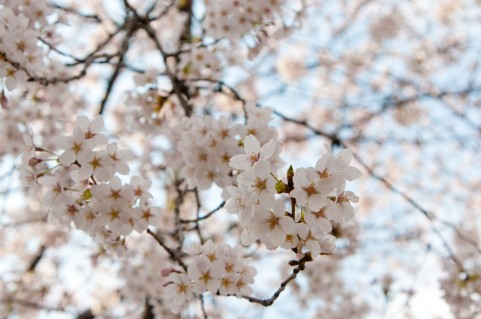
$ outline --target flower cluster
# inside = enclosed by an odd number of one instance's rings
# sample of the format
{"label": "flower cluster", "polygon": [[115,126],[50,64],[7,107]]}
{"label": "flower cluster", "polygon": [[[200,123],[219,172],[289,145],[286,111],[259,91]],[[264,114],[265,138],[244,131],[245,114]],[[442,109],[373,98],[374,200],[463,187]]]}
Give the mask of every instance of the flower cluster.
{"label": "flower cluster", "polygon": [[173,313],[178,313],[185,303],[192,299],[195,293],[200,294],[208,292],[225,296],[230,295],[234,295],[238,296],[251,294],[252,290],[250,284],[254,283],[254,277],[257,273],[255,268],[247,265],[247,261],[243,256],[243,250],[241,246],[237,246],[233,248],[226,244],[216,245],[211,241],[207,241],[203,246],[198,245],[191,248],[190,253],[193,257],[187,269],[186,273],[171,269],[165,271],[169,281],[165,284],[166,288],[165,294],[169,300],[169,304]]}
{"label": "flower cluster", "polygon": [[[103,117],[97,116],[93,121],[89,121],[87,117],[81,116],[77,120],[72,135],[58,137],[56,144],[61,151],[59,155],[34,145],[33,141],[27,139],[28,148],[22,159],[23,163],[20,168],[21,175],[28,182],[37,182],[44,190],[44,202],[50,206],[49,220],[59,225],[68,226],[72,223],[77,227],[93,235],[97,235],[104,238],[106,242],[113,241],[121,235],[126,236],[133,230],[140,232],[145,230],[148,225],[155,225],[158,218],[159,209],[150,205],[149,201],[152,196],[148,191],[151,182],[134,175],[128,183],[124,183],[116,174],[126,175],[130,172],[127,162],[133,158],[133,154],[126,150],[120,150],[116,142],[108,143],[108,138],[100,132],[103,126]],[[52,161],[57,162],[55,166],[48,167],[47,163]]]}
{"label": "flower cluster", "polygon": [[252,30],[258,25],[260,25],[268,19],[272,19],[275,13],[279,11],[284,1],[282,0],[257,1],[251,0],[230,0],[226,1],[220,0],[206,0],[206,14],[203,23],[207,36],[214,38],[220,38],[224,37],[235,43],[246,33]]}
{"label": "flower cluster", "polygon": [[15,89],[19,83],[26,83],[28,76],[26,70],[30,70],[39,69],[42,63],[42,50],[37,44],[37,40],[39,36],[39,32],[30,27],[29,18],[22,13],[17,14],[12,10],[5,6],[0,9],[0,79],[4,79],[5,87],[9,90]]}
{"label": "flower cluster", "polygon": [[[278,156],[281,149],[276,140],[276,131],[267,124],[271,118],[271,109],[258,109],[251,104],[247,109],[248,119],[246,125],[235,123],[225,117],[217,119],[211,116],[187,118],[174,128],[171,132],[182,132],[176,135],[171,134],[170,139],[176,146],[176,151],[168,163],[171,167],[179,169],[181,177],[185,179],[189,187],[197,187],[202,190],[208,189],[214,183],[223,188],[233,184],[232,167],[228,164],[232,157],[241,153],[243,149],[238,145],[243,142],[245,135],[251,135],[262,142],[270,140],[271,164],[276,170],[282,163]],[[183,160],[178,160],[180,155]]]}
{"label": "flower cluster", "polygon": [[177,66],[179,75],[182,78],[207,79],[216,80],[220,78],[221,70],[221,62],[215,51],[209,49],[204,47],[193,47],[189,52],[180,55],[180,60]]}
{"label": "flower cluster", "polygon": [[[303,252],[310,252],[313,259],[321,253],[330,253],[335,247],[335,237],[329,234],[332,229],[331,221],[342,224],[354,216],[353,208],[350,202],[357,202],[358,198],[351,192],[345,190],[346,180],[350,181],[360,177],[360,170],[349,165],[353,155],[350,150],[346,149],[334,156],[330,148],[326,145],[327,152],[317,162],[315,167],[299,168],[294,172],[291,167],[288,172],[288,184],[276,179],[268,159],[273,155],[273,145],[271,141],[261,146],[258,140],[250,134],[244,141],[245,154],[237,155],[231,158],[230,165],[241,172],[237,175],[237,186],[227,187],[227,211],[238,215],[243,226],[243,231],[241,237],[243,244],[248,245],[259,239],[270,249],[275,249],[280,246],[286,249],[294,249],[299,255]],[[284,199],[276,198],[277,194],[287,193],[291,200],[291,212],[287,212]]]}

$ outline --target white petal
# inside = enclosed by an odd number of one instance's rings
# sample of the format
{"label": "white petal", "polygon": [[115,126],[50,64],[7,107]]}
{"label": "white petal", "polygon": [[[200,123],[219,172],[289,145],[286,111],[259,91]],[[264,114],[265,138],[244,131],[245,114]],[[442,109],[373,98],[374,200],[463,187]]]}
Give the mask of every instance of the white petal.
{"label": "white petal", "polygon": [[276,226],[269,234],[269,239],[272,245],[276,247],[276,248],[285,241],[285,234],[277,227]]}
{"label": "white petal", "polygon": [[308,205],[311,210],[314,211],[319,211],[322,207],[324,202],[323,198],[324,199],[322,195],[318,194],[317,194],[309,197],[307,201],[308,201]]}
{"label": "white petal", "polygon": [[320,230],[325,233],[328,233],[332,231],[332,226],[330,222],[325,218],[320,218],[317,220],[317,224]]}
{"label": "white petal", "polygon": [[244,145],[245,153],[248,154],[254,153],[256,154],[260,152],[261,146],[260,148],[260,143],[254,135],[251,134],[244,138]]}
{"label": "white petal", "polygon": [[279,222],[284,233],[285,234],[290,234],[294,233],[295,225],[294,221],[290,217],[284,216]]}
{"label": "white petal", "polygon": [[98,115],[90,124],[90,128],[93,133],[98,133],[103,128],[104,124],[104,120],[103,120],[102,116]]}
{"label": "white petal", "polygon": [[82,115],[83,116],[78,116],[76,122],[76,126],[78,127],[84,132],[88,131],[88,127],[90,122],[88,118],[87,117]]}
{"label": "white petal", "polygon": [[307,225],[303,223],[297,223],[296,226],[296,231],[299,236],[303,239],[306,239],[309,231],[309,229]]}
{"label": "white petal", "polygon": [[65,150],[70,149],[71,147],[72,138],[64,135],[60,135],[56,140],[56,144],[58,148]]}
{"label": "white petal", "polygon": [[358,178],[362,175],[361,171],[355,167],[348,166],[345,171],[345,175],[346,179],[350,181],[354,180]]}
{"label": "white petal", "polygon": [[248,170],[246,169],[250,168],[250,163],[247,159],[245,154],[239,154],[232,157],[231,158],[228,165],[236,169],[243,170]]}
{"label": "white petal", "polygon": [[276,144],[274,139],[272,139],[262,147],[260,151],[260,157],[263,159],[269,159],[274,153],[276,148]]}
{"label": "white petal", "polygon": [[75,162],[76,156],[75,158],[75,154],[72,150],[68,150],[66,151],[60,155],[59,159],[59,163],[64,166],[67,166]]}
{"label": "white petal", "polygon": [[317,161],[315,167],[317,171],[322,172],[326,169],[327,162],[329,157],[327,156],[329,155],[324,155]]}
{"label": "white petal", "polygon": [[290,197],[295,198],[296,198],[297,201],[299,205],[305,206],[305,205],[307,201],[307,196],[306,192],[301,189],[297,188],[290,192]]}
{"label": "white petal", "polygon": [[248,228],[244,229],[241,235],[241,241],[244,246],[247,246],[252,244],[256,239],[256,238],[253,233],[248,229],[246,229]]}
{"label": "white petal", "polygon": [[91,175],[92,173],[92,169],[88,166],[84,165],[79,169],[78,174],[78,178],[79,176],[80,180],[84,180],[88,179]]}

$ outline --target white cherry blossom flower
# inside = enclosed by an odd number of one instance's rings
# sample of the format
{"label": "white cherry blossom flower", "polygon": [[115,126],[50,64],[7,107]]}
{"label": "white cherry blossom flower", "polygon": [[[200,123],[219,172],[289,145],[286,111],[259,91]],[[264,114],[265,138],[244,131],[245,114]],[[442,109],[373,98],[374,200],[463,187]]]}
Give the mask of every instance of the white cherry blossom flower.
{"label": "white cherry blossom flower", "polygon": [[354,217],[354,209],[350,203],[357,203],[359,199],[355,194],[349,191],[345,191],[337,195],[335,202],[328,205],[327,213],[326,216],[330,219],[335,221],[341,224],[343,224],[349,220]]}
{"label": "white cherry blossom flower", "polygon": [[266,208],[270,208],[274,204],[275,184],[276,182],[272,175],[271,176],[270,165],[265,161],[261,161],[251,169],[242,173],[242,174],[238,176],[238,183],[248,188],[252,192],[256,195],[256,199],[258,200],[260,205]]}
{"label": "white cherry blossom flower", "polygon": [[67,166],[77,161],[81,160],[91,153],[94,146],[91,140],[85,140],[85,136],[81,129],[75,126],[72,136],[60,136],[57,140],[57,146],[61,149],[66,150],[59,156],[59,163],[64,166]]}
{"label": "white cherry blossom flower", "polygon": [[329,145],[325,144],[326,154],[321,157],[316,163],[315,167],[321,179],[324,179],[326,183],[331,185],[340,184],[342,189],[345,183],[344,180],[352,181],[360,177],[361,173],[358,169],[354,167],[349,165],[352,159],[352,151],[349,149],[345,149],[335,155],[332,154],[332,151]]}
{"label": "white cherry blossom flower", "polygon": [[60,201],[66,196],[64,193],[64,181],[61,172],[57,172],[53,175],[47,175],[43,176],[38,179],[39,184],[46,188],[45,194],[43,198],[45,202],[50,204],[55,202]]}
{"label": "white cherry blossom flower", "polygon": [[250,189],[245,186],[240,185],[238,186],[228,186],[226,189],[229,195],[225,195],[231,197],[227,199],[226,208],[227,212],[238,215],[242,223],[246,224],[252,220],[254,213],[256,202],[256,197],[254,193]]}
{"label": "white cherry blossom flower", "polygon": [[141,177],[137,176],[132,176],[130,181],[130,185],[133,191],[133,195],[137,198],[142,200],[145,201],[153,197],[151,193],[148,191],[152,183],[150,180],[146,179],[142,179]]}
{"label": "white cherry blossom flower", "polygon": [[327,235],[323,236],[321,241],[320,243],[321,251],[324,253],[332,253],[334,250],[336,246],[335,243],[336,238],[332,235]]}
{"label": "white cherry blossom flower", "polygon": [[186,274],[173,272],[168,276],[169,282],[165,284],[165,292],[164,294],[169,302],[168,301],[168,305],[173,313],[178,314],[183,307],[187,302],[193,299],[194,295],[192,289],[192,285],[190,277]]}
{"label": "white cherry blossom flower", "polygon": [[327,195],[326,191],[326,187],[320,182],[320,179],[315,169],[313,168],[298,168],[295,173],[293,178],[294,184],[294,190],[290,194],[291,197],[296,198],[298,204],[302,206],[308,207],[311,211],[316,211],[320,210],[324,203]]}
{"label": "white cherry blossom flower", "polygon": [[104,125],[104,122],[102,116],[98,115],[91,121],[85,116],[78,116],[76,122],[76,127],[80,128],[84,134],[85,139],[92,141],[94,145],[98,146],[107,144],[108,140],[106,136],[100,133],[100,132]]}
{"label": "white cherry blossom flower", "polygon": [[246,170],[252,167],[257,163],[262,160],[267,160],[273,155],[276,148],[275,140],[271,140],[267,143],[261,147],[259,140],[253,135],[248,135],[244,140],[244,146],[245,154],[241,154],[234,156],[230,159],[229,165],[234,168],[241,170]]}
{"label": "white cherry blossom flower", "polygon": [[270,243],[273,248],[274,249],[286,241],[286,235],[294,233],[295,227],[295,223],[293,219],[286,215],[284,202],[281,199],[277,199],[274,204],[272,210],[260,210],[258,215],[256,214],[254,223],[255,223],[259,236],[262,240],[264,242]]}
{"label": "white cherry blossom flower", "polygon": [[218,289],[220,285],[220,278],[223,274],[223,268],[221,262],[211,262],[205,255],[201,255],[195,258],[193,263],[188,266],[188,273],[190,277],[194,283],[193,287],[193,291],[200,293],[208,291],[215,294]]}
{"label": "white cherry blossom flower", "polygon": [[304,223],[295,223],[295,227],[293,233],[287,233],[284,241],[281,245],[282,248],[287,249],[291,249],[297,247],[299,243],[299,238],[306,238],[307,235],[309,231],[309,227]]}
{"label": "white cherry blossom flower", "polygon": [[108,144],[106,149],[107,155],[112,159],[113,165],[114,170],[120,174],[124,175],[128,174],[130,170],[127,162],[133,159],[134,157],[133,153],[129,150],[119,150],[116,142]]}
{"label": "white cherry blossom flower", "polygon": [[139,207],[134,210],[137,211],[137,217],[134,229],[139,232],[143,232],[150,225],[154,226],[158,226],[160,219],[159,220],[160,213],[160,209],[157,207],[153,207],[147,204],[143,203]]}
{"label": "white cherry blossom flower", "polygon": [[311,229],[316,227],[324,233],[328,233],[332,231],[332,226],[328,219],[326,218],[327,214],[327,207],[322,207],[320,210],[316,211],[306,211],[304,214],[304,219],[306,223]]}
{"label": "white cherry blossom flower", "polygon": [[79,162],[81,166],[78,173],[78,177],[82,180],[86,180],[92,175],[99,181],[107,181],[112,177],[114,173],[112,165],[113,164],[111,158],[103,151],[91,151],[84,156]]}

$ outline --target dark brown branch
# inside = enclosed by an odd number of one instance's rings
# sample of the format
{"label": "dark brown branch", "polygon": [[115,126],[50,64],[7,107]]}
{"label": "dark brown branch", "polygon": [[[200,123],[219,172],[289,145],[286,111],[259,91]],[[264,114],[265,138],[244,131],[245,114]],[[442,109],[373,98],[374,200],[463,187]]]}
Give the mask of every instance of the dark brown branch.
{"label": "dark brown branch", "polygon": [[253,303],[257,303],[265,307],[271,306],[279,297],[281,294],[286,288],[288,284],[296,278],[299,273],[305,269],[305,264],[307,260],[305,257],[299,260],[299,264],[292,270],[292,274],[284,280],[276,291],[270,298],[266,299],[261,299],[253,297],[247,296],[242,296],[242,298],[247,300]]}
{"label": "dark brown branch", "polygon": [[100,108],[98,114],[103,114],[106,104],[113,89],[113,87],[120,73],[121,69],[122,68],[125,55],[128,49],[129,35],[127,35],[123,42],[121,51],[118,53],[120,54],[119,59],[115,67],[114,71],[109,79],[105,93],[100,105]]}
{"label": "dark brown branch", "polygon": [[187,101],[185,94],[187,97],[187,91],[184,85],[169,68],[167,59],[167,55],[160,43],[155,32],[149,24],[145,24],[144,28],[160,53],[164,61],[165,69],[167,75],[171,81],[173,88],[173,90],[179,101],[186,115],[186,116],[190,116],[193,111],[193,107]]}
{"label": "dark brown branch", "polygon": [[200,302],[201,308],[203,315],[204,319],[208,319],[208,316],[206,311],[205,306],[204,296],[202,295],[200,295]]}
{"label": "dark brown branch", "polygon": [[149,229],[147,229],[147,233],[151,235],[159,244],[162,248],[164,248],[171,258],[171,259],[175,261],[186,271],[187,271],[187,267],[185,264],[175,251],[168,247],[159,236]]}
{"label": "dark brown branch", "polygon": [[68,13],[73,14],[86,19],[93,20],[97,23],[101,23],[103,21],[102,20],[98,15],[94,14],[90,14],[82,13],[71,8],[65,7],[55,3],[49,3],[50,6],[56,9],[64,11]]}
{"label": "dark brown branch", "polygon": [[[203,245],[205,241],[200,228],[199,223],[199,218],[202,205],[201,204],[198,190],[197,187],[194,191],[196,203],[196,216],[195,229],[199,238],[200,244]],[[182,222],[182,220],[179,221]]]}
{"label": "dark brown branch", "polygon": [[225,202],[224,200],[221,204],[205,215],[204,216],[200,216],[195,219],[181,219],[181,223],[195,223],[199,221],[207,219],[213,215],[215,213],[225,206]]}

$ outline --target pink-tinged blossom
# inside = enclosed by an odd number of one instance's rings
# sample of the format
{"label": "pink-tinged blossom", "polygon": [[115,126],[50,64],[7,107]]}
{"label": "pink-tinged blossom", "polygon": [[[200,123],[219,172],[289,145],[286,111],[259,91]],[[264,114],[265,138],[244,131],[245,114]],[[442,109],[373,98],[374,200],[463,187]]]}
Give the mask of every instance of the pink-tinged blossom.
{"label": "pink-tinged blossom", "polygon": [[86,156],[79,160],[81,166],[78,173],[78,177],[82,180],[86,180],[92,176],[98,181],[107,181],[112,177],[114,173],[112,165],[113,164],[111,158],[103,151],[91,151]]}
{"label": "pink-tinged blossom", "polygon": [[271,176],[270,165],[265,161],[260,161],[256,166],[238,176],[238,183],[243,186],[247,187],[249,191],[253,192],[259,202],[259,205],[266,208],[270,208],[274,204],[275,184],[276,182],[272,175]]}
{"label": "pink-tinged blossom", "polygon": [[238,296],[252,293],[250,284],[254,283],[254,277],[257,272],[255,268],[247,264],[247,260],[243,255],[243,248],[240,246],[231,247],[226,244],[215,244],[210,240],[203,245],[195,244],[186,249],[190,255],[196,256],[188,268],[188,273],[193,282],[193,290],[198,293],[202,293],[206,291],[213,293],[217,293],[217,288],[220,295],[228,295],[233,294]]}
{"label": "pink-tinged blossom", "polygon": [[357,203],[359,199],[355,194],[349,191],[345,191],[337,195],[335,202],[328,205],[327,212],[326,216],[330,219],[342,224],[354,217],[354,209],[350,203]]}
{"label": "pink-tinged blossom", "polygon": [[258,235],[269,248],[274,249],[286,241],[286,235],[294,233],[295,227],[295,223],[293,219],[286,215],[284,202],[277,198],[271,210],[260,210],[258,215],[257,213],[253,222],[256,226],[258,232]]}
{"label": "pink-tinged blossom", "polygon": [[27,81],[28,77],[26,73],[22,70],[15,69],[15,68],[7,64],[8,65],[0,66],[0,78],[4,77],[5,79],[5,85],[8,90],[13,90],[19,85],[23,84]]}
{"label": "pink-tinged blossom", "polygon": [[304,223],[295,223],[295,227],[293,233],[287,233],[284,241],[281,245],[282,248],[287,249],[291,249],[297,247],[299,243],[299,238],[306,238],[307,235],[309,231],[309,227]]}
{"label": "pink-tinged blossom", "polygon": [[133,159],[134,157],[133,153],[129,150],[119,150],[116,142],[108,143],[106,150],[108,155],[112,161],[112,165],[115,171],[123,175],[127,175],[130,170],[127,162]]}
{"label": "pink-tinged blossom", "polygon": [[304,219],[309,228],[317,228],[324,233],[328,233],[332,231],[332,226],[328,219],[326,218],[327,214],[327,207],[322,207],[320,210],[316,211],[309,211],[309,210],[304,213]]}
{"label": "pink-tinged blossom", "polygon": [[91,234],[96,234],[105,224],[107,218],[102,218],[95,208],[88,205],[85,205],[82,217],[75,221],[75,226],[80,229]]}
{"label": "pink-tinged blossom", "polygon": [[230,196],[227,200],[226,207],[227,212],[238,215],[242,223],[245,224],[251,221],[253,217],[256,204],[256,196],[249,188],[245,186],[240,185],[238,186],[229,186],[226,188],[227,192],[226,196]]}
{"label": "pink-tinged blossom", "polygon": [[274,139],[271,140],[267,143],[261,147],[260,143],[257,138],[253,135],[248,135],[244,140],[244,148],[245,154],[241,154],[234,156],[230,159],[229,165],[236,169],[243,170],[247,170],[254,166],[258,162],[263,160],[267,160],[273,155],[276,148],[276,143]]}
{"label": "pink-tinged blossom", "polygon": [[142,179],[141,177],[137,176],[132,176],[130,181],[130,185],[133,191],[133,193],[134,197],[143,201],[149,200],[149,199],[153,197],[151,193],[148,191],[150,188],[152,183],[150,180],[146,179]]}
{"label": "pink-tinged blossom", "polygon": [[321,250],[323,253],[327,253],[329,254],[333,252],[336,247],[335,242],[336,238],[332,235],[326,235],[324,236],[323,236],[320,242],[320,246]]}
{"label": "pink-tinged blossom", "polygon": [[188,267],[188,273],[190,277],[194,283],[193,287],[193,291],[200,293],[207,291],[212,292],[210,293],[215,294],[218,289],[220,285],[220,278],[223,274],[224,270],[220,262],[211,262],[205,255],[199,255]]}
{"label": "pink-tinged blossom", "polygon": [[321,234],[317,234],[310,230],[305,238],[301,238],[303,239],[303,245],[307,251],[311,252],[311,255],[314,260],[321,252],[320,240],[323,236]]}
{"label": "pink-tinged blossom", "polygon": [[64,166],[67,166],[77,161],[81,160],[91,153],[94,146],[92,141],[86,140],[85,136],[80,128],[75,127],[72,136],[60,136],[57,140],[57,146],[64,151],[59,158],[59,163]]}
{"label": "pink-tinged blossom", "polygon": [[84,133],[85,139],[92,141],[95,146],[106,145],[108,140],[106,136],[100,133],[100,132],[104,125],[104,122],[102,116],[98,115],[91,121],[85,116],[78,116],[76,122],[76,127],[79,127],[82,131]]}
{"label": "pink-tinged blossom", "polygon": [[327,195],[325,186],[321,184],[319,177],[314,168],[310,167],[311,168],[298,168],[295,172],[294,179],[293,177],[294,185],[294,190],[290,194],[291,197],[296,198],[298,205],[304,206],[308,208],[313,211],[319,211],[324,204]]}
{"label": "pink-tinged blossom", "polygon": [[315,167],[321,179],[324,179],[325,183],[334,186],[338,185],[342,188],[344,188],[345,180],[351,181],[361,177],[361,172],[356,168],[349,165],[353,157],[351,149],[345,149],[334,156],[331,149],[327,144],[325,146],[326,150],[326,154],[321,157],[316,163]]}
{"label": "pink-tinged blossom", "polygon": [[192,285],[190,277],[186,274],[173,272],[168,277],[169,281],[165,285],[165,291],[164,295],[168,301],[167,303],[173,313],[178,314],[187,302],[193,299],[194,295],[192,289]]}
{"label": "pink-tinged blossom", "polygon": [[158,227],[160,219],[159,220],[160,213],[160,209],[157,207],[153,207],[147,204],[142,203],[139,207],[135,209],[136,215],[137,216],[134,228],[137,232],[142,232],[146,230],[149,225],[153,226]]}
{"label": "pink-tinged blossom", "polygon": [[124,205],[126,205],[131,201],[134,194],[131,184],[122,184],[122,182],[118,176],[114,176],[113,178],[108,181],[108,183],[104,183],[92,186],[92,193],[93,197],[99,201],[106,202],[114,202],[121,203]]}
{"label": "pink-tinged blossom", "polygon": [[[107,201],[97,203],[96,206],[102,218],[106,218],[108,227],[114,234],[119,234],[121,231],[125,233],[127,229],[122,229],[128,222],[128,221],[131,216],[131,207],[114,202],[110,203]],[[131,226],[129,230],[131,231]]]}
{"label": "pink-tinged blossom", "polygon": [[246,105],[246,110],[250,121],[253,120],[258,121],[263,123],[267,123],[271,121],[272,119],[272,109],[268,107],[262,107],[264,108],[256,107],[255,103],[249,101]]}
{"label": "pink-tinged blossom", "polygon": [[59,202],[52,206],[51,212],[62,225],[69,226],[72,221],[75,225],[81,222],[82,216],[84,213],[84,208],[78,204],[74,202],[74,200],[70,197],[66,197],[65,200]]}
{"label": "pink-tinged blossom", "polygon": [[67,196],[64,192],[65,183],[63,175],[59,170],[53,175],[47,175],[43,176],[38,179],[40,185],[45,186],[45,194],[43,198],[45,202],[49,204],[61,201]]}

